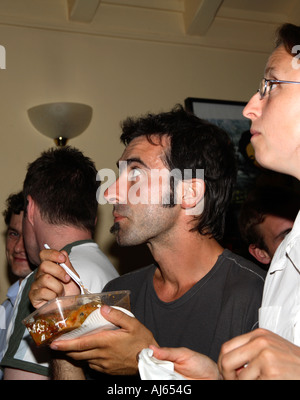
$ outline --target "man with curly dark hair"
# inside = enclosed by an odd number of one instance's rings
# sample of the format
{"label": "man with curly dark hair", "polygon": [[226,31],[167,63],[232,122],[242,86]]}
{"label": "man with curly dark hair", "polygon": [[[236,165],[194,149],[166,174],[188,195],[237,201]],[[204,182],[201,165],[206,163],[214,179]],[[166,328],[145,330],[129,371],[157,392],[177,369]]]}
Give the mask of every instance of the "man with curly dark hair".
{"label": "man with curly dark hair", "polygon": [[[11,319],[16,299],[20,284],[25,277],[32,272],[32,266],[28,260],[27,254],[25,249],[23,237],[23,230],[22,226],[23,222],[24,206],[24,197],[22,192],[11,194],[6,201],[6,208],[3,213],[5,223],[7,227],[6,236],[6,255],[9,271],[15,281],[9,288],[7,294],[7,298],[0,306],[1,311],[0,316],[0,360],[1,360],[5,346],[7,329]],[[0,369],[0,379],[3,373]]]}
{"label": "man with curly dark hair", "polygon": [[[169,112],[157,114],[149,114],[136,119],[127,119],[122,125],[121,139],[126,147],[118,162],[120,173],[118,178],[104,193],[106,200],[113,205],[114,223],[112,229],[120,246],[130,246],[147,243],[156,263],[114,279],[105,286],[104,291],[127,289],[131,290],[131,309],[136,318],[125,315],[121,311],[101,306],[101,313],[111,322],[119,326],[121,330],[103,332],[63,343],[59,341],[53,343],[53,349],[67,351],[70,356],[77,360],[87,360],[90,366],[96,370],[114,375],[137,374],[137,355],[143,348],[155,343],[172,346],[186,346],[217,359],[222,343],[239,332],[248,332],[256,325],[265,271],[221,246],[219,242],[223,235],[225,215],[231,198],[236,176],[235,152],[227,134],[219,128],[187,112],[181,107],[177,107]],[[33,283],[30,295],[33,305],[39,306],[42,300],[47,300],[40,289],[46,281],[45,276],[53,273],[52,262],[46,261],[40,267],[41,279]],[[75,372],[66,367],[58,369],[57,378],[74,377]],[[65,293],[77,293],[77,287],[65,285]],[[56,278],[63,279],[60,268],[55,269]],[[56,261],[54,253],[50,253],[51,260]]]}
{"label": "man with curly dark hair", "polygon": [[[300,380],[300,302],[299,298],[300,278],[300,216],[299,211],[292,229],[282,242],[275,253],[268,271],[259,316],[259,329],[232,339],[223,345],[218,362],[219,369],[223,378],[241,380]],[[268,169],[289,175],[300,180],[300,127],[299,123],[300,101],[300,66],[299,61],[300,39],[300,26],[287,23],[281,26],[277,33],[276,47],[269,58],[258,91],[250,100],[244,110],[244,115],[251,120],[251,142],[255,151],[255,157],[260,165]],[[154,354],[160,358],[172,360],[178,371],[193,379],[203,379],[203,365],[207,364],[200,354],[187,349],[179,351],[175,349],[157,349]]]}

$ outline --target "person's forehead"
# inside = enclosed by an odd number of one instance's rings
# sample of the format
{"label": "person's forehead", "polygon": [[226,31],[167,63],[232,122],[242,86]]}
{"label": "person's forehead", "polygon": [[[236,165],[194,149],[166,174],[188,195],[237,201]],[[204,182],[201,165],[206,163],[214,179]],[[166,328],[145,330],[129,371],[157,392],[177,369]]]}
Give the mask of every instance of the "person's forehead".
{"label": "person's forehead", "polygon": [[10,227],[19,228],[20,230],[22,226],[23,216],[23,211],[21,211],[20,214],[17,214],[13,213],[10,220]]}
{"label": "person's forehead", "polygon": [[294,223],[293,221],[285,217],[282,217],[278,215],[274,215],[270,214],[265,217],[264,224],[264,226],[267,232],[274,235],[278,235],[281,232],[285,230],[289,227],[292,227]]}
{"label": "person's forehead", "polygon": [[275,49],[269,58],[265,70],[265,77],[268,78],[284,79],[287,77],[284,75],[298,74],[300,78],[300,69],[296,70],[293,66],[293,60],[294,56],[288,53],[283,45],[282,45]]}
{"label": "person's forehead", "polygon": [[167,150],[169,146],[169,142],[165,137],[160,138],[158,135],[152,135],[150,142],[146,136],[140,136],[134,139],[128,144],[123,153],[120,160],[125,160],[133,156],[136,157],[142,155],[152,157],[159,157],[164,155]]}

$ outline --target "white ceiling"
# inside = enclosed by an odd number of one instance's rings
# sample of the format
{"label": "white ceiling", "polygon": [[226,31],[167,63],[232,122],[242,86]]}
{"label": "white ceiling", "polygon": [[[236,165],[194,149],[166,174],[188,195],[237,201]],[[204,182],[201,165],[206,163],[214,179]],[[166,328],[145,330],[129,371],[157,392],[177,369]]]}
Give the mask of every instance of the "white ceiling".
{"label": "white ceiling", "polygon": [[269,52],[273,45],[274,32],[281,23],[290,22],[300,25],[300,0],[0,0],[0,24],[59,30],[87,34],[108,36],[138,40],[155,41],[186,45],[191,45],[230,49],[244,51]]}

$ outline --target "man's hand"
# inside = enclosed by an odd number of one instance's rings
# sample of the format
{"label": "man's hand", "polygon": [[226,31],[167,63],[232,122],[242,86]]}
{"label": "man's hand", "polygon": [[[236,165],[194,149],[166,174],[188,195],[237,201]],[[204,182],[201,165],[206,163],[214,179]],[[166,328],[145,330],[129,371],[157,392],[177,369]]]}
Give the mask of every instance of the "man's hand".
{"label": "man's hand", "polygon": [[236,380],[285,380],[300,379],[300,348],[292,343],[269,331],[262,329],[257,330],[235,338],[224,344],[222,347],[218,363],[220,371],[225,379]]}
{"label": "man's hand", "polygon": [[148,348],[150,344],[157,345],[152,333],[134,317],[129,316],[121,311],[107,306],[101,306],[101,313],[104,318],[120,328],[117,330],[104,331],[82,337],[77,339],[61,341],[57,340],[51,344],[51,348],[55,350],[67,351],[67,355],[76,360],[86,360],[91,368],[100,372],[104,372],[113,375],[132,375],[138,373],[138,353],[144,348]]}
{"label": "man's hand", "polygon": [[173,362],[175,371],[182,375],[186,378],[192,380],[216,380],[221,379],[218,369],[217,364],[212,360],[209,357],[186,348],[158,348],[151,345],[150,347],[153,351],[153,356],[161,360],[165,360]]}
{"label": "man's hand", "polygon": [[76,273],[69,260],[67,253],[54,250],[42,250],[40,256],[42,262],[38,269],[36,276],[29,293],[29,297],[32,304],[35,308],[39,308],[48,301],[60,296],[71,295],[75,295],[80,293],[79,287],[76,284],[58,263],[64,263]]}

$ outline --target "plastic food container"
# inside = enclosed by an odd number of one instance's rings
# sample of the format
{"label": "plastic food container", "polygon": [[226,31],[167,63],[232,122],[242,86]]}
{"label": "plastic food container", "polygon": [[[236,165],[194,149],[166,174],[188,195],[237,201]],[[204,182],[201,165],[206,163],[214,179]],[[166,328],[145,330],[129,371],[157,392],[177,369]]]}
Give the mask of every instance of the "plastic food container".
{"label": "plastic food container", "polygon": [[103,318],[100,312],[101,305],[107,305],[115,307],[132,316],[130,312],[130,291],[124,290],[125,291],[103,292],[105,293],[83,295],[59,297],[46,303],[46,304],[31,314],[22,321],[28,330],[36,344],[39,346],[51,343],[54,339],[73,338],[89,333],[98,329],[116,329],[116,327]]}

